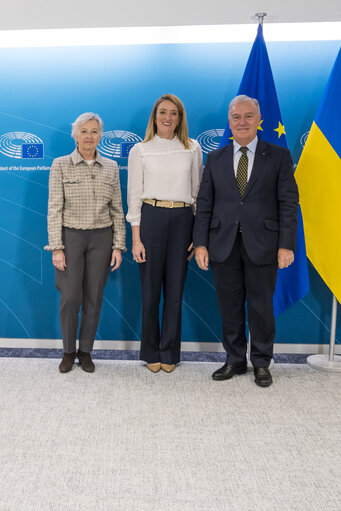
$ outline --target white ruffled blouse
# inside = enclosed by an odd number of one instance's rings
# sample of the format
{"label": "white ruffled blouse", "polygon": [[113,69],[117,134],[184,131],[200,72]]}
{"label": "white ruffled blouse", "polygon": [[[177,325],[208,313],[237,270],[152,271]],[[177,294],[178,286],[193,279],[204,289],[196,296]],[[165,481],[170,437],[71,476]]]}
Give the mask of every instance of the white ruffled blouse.
{"label": "white ruffled blouse", "polygon": [[155,135],[153,139],[145,143],[138,143],[130,151],[128,162],[128,212],[126,216],[127,220],[132,225],[140,225],[141,210],[143,199],[151,199],[177,201],[185,202],[194,205],[199,188],[202,174],[203,160],[201,148],[197,141],[191,139],[190,149],[186,149],[176,136],[170,140]]}

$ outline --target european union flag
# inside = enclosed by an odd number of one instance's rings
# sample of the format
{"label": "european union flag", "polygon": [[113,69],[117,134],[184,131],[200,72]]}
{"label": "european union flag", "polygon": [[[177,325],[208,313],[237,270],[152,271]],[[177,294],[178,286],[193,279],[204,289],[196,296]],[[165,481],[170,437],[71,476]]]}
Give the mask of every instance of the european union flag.
{"label": "european union flag", "polygon": [[128,157],[131,149],[135,144],[137,142],[129,142],[125,143],[122,143],[121,146],[121,157]]}
{"label": "european union flag", "polygon": [[[262,117],[258,131],[258,137],[268,142],[287,148],[284,126],[282,120],[270,63],[264,39],[262,26],[259,24],[256,38],[252,47],[240,86],[238,91],[238,95],[244,94],[258,100]],[[303,227],[302,215],[299,208],[297,241],[294,264],[285,269],[279,270],[274,298],[274,313],[276,317],[287,308],[307,294],[309,290],[309,279]],[[231,132],[227,124],[220,146],[221,147],[230,142]]]}
{"label": "european union flag", "polygon": [[43,143],[34,143],[28,144],[26,143],[21,145],[22,151],[22,159],[42,159],[44,156],[43,152],[44,153],[43,149],[44,147]]}

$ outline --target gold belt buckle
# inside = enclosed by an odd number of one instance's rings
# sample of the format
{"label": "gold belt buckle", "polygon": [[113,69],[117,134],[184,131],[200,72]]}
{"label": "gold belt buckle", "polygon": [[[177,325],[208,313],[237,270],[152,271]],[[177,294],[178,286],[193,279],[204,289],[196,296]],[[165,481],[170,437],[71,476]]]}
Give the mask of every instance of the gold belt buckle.
{"label": "gold belt buckle", "polygon": [[168,208],[172,208],[174,207],[173,205],[173,201],[161,201],[162,203],[162,207]]}

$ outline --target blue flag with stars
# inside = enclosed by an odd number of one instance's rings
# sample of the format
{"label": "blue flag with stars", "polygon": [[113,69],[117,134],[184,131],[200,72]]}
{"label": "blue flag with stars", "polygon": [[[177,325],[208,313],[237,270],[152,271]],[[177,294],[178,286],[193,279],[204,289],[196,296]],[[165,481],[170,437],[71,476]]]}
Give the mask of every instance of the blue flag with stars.
{"label": "blue flag with stars", "polygon": [[[257,34],[238,91],[238,95],[244,94],[257,99],[260,105],[261,120],[257,135],[263,140],[287,148],[284,126],[282,120],[270,63],[264,39],[262,27],[259,23]],[[307,294],[309,290],[309,279],[302,216],[299,207],[298,216],[298,225],[297,242],[294,262],[290,267],[279,270],[274,298],[274,316],[280,315],[284,310]],[[221,147],[229,143],[232,135],[227,124],[220,146]]]}

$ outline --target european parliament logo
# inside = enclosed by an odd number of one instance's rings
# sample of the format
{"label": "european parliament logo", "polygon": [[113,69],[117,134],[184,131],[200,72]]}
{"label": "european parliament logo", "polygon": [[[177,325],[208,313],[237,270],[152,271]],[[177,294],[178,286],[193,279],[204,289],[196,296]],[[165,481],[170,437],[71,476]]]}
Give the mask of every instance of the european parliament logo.
{"label": "european parliament logo", "polygon": [[131,132],[120,130],[114,130],[112,131],[108,131],[103,133],[102,137],[98,146],[98,150],[102,156],[113,158],[128,158],[130,150],[134,145],[143,140],[139,136]]}
{"label": "european parliament logo", "polygon": [[306,141],[310,132],[308,131],[304,133],[300,138],[300,143],[302,147],[303,148],[304,148]]}
{"label": "european parliament logo", "polygon": [[197,141],[198,141],[202,149],[203,153],[207,154],[212,151],[219,148],[220,142],[225,130],[223,129],[211,129],[202,133],[197,137]]}
{"label": "european parliament logo", "polygon": [[25,132],[10,132],[3,134],[0,138],[0,153],[1,153],[8,157],[18,159],[43,159],[44,155],[44,145],[42,140],[37,136],[33,134]]}

